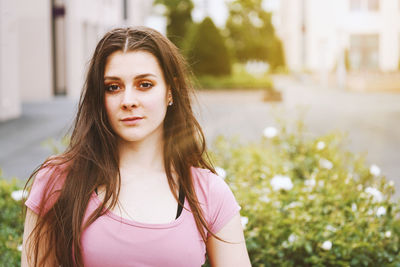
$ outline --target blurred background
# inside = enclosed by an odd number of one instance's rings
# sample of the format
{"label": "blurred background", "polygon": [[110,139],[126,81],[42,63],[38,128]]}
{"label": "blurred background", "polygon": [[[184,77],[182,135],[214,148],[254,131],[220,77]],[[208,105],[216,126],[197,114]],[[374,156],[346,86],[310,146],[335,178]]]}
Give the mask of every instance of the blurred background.
{"label": "blurred background", "polygon": [[377,167],[381,173],[394,182],[398,192],[400,188],[400,123],[400,0],[394,0],[212,0],[84,0],[0,0],[0,168],[6,178],[16,177],[25,181],[31,172],[53,152],[52,148],[67,132],[71,124],[82,87],[88,62],[97,42],[105,32],[117,26],[145,25],[156,29],[167,36],[179,47],[193,69],[198,97],[195,108],[210,144],[219,135],[238,135],[244,140],[255,140],[261,137],[266,126],[276,127],[276,116],[289,121],[300,116],[313,136],[340,131],[348,134],[346,148],[365,155],[369,163]]}

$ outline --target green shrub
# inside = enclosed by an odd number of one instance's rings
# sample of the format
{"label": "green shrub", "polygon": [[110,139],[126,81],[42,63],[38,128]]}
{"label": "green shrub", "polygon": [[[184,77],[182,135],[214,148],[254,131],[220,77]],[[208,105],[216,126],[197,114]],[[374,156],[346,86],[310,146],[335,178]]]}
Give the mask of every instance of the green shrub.
{"label": "green shrub", "polygon": [[22,200],[20,200],[21,193],[19,184],[17,180],[7,181],[3,178],[0,169],[0,211],[1,209],[0,218],[0,256],[1,266],[20,266],[21,249],[23,229]]}
{"label": "green shrub", "polygon": [[235,56],[235,59],[240,62],[245,62],[249,60],[256,60],[265,61],[269,63],[272,71],[285,66],[285,56],[282,42],[276,34],[272,21],[272,13],[265,10],[262,6],[263,1],[245,0],[232,0],[227,2],[227,6],[229,11],[229,15],[226,22],[226,29],[228,37],[228,43],[233,51]]}
{"label": "green shrub", "polygon": [[388,182],[380,173],[379,167],[373,165],[369,168],[362,157],[343,150],[343,135],[334,133],[316,138],[305,138],[306,134],[301,123],[292,133],[283,125],[279,129],[272,127],[266,129],[260,142],[242,143],[235,139],[218,138],[213,149],[213,156],[218,166],[223,167],[217,171],[226,173],[226,179],[242,208],[243,224],[248,220],[245,230],[247,246],[253,266],[400,266],[400,225],[399,221],[400,205],[390,200],[395,190],[392,182]]}
{"label": "green shrub", "polygon": [[258,89],[273,90],[273,83],[269,77],[265,77],[255,78],[249,75],[245,76],[233,75],[231,76],[214,77],[212,76],[203,76],[198,78],[199,87],[202,89]]}
{"label": "green shrub", "polygon": [[270,76],[266,74],[264,75],[255,77],[247,72],[243,64],[234,64],[232,74],[227,76],[221,76],[217,77],[208,75],[198,76],[195,83],[199,89],[211,90],[220,89],[232,89],[249,90],[260,89],[270,91],[275,91],[273,82]]}
{"label": "green shrub", "polygon": [[192,0],[156,0],[152,1],[154,6],[160,4],[165,7],[165,11],[163,15],[167,18],[167,23],[166,28],[167,32],[167,36],[177,47],[181,47],[184,38],[187,34],[190,27],[193,22],[192,18],[191,13],[194,7]]}
{"label": "green shrub", "polygon": [[229,52],[226,46],[224,37],[222,35],[211,19],[207,17],[199,24],[192,27],[192,33],[188,34],[188,40],[186,40],[184,50],[188,60],[191,65],[193,70],[196,75],[209,75],[214,76],[229,75],[231,72],[231,62]]}

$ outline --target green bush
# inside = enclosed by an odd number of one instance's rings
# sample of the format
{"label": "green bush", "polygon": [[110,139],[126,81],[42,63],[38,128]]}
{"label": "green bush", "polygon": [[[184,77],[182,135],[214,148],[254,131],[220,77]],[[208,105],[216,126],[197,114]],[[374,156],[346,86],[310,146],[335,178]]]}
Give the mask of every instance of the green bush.
{"label": "green bush", "polygon": [[261,89],[269,91],[275,91],[274,87],[273,82],[270,76],[266,74],[261,76],[256,77],[246,72],[244,65],[240,64],[233,64],[233,71],[231,75],[221,76],[217,77],[208,75],[198,76],[195,83],[199,89],[211,90],[220,89],[250,89],[248,90],[257,89]]}
{"label": "green bush", "polygon": [[231,75],[233,76],[212,77],[214,76],[203,76],[198,78],[199,87],[202,89],[256,89],[273,90],[273,83],[269,77],[265,77],[255,78],[249,75],[247,76]]}
{"label": "green bush", "polygon": [[343,135],[334,133],[316,138],[307,137],[302,123],[298,123],[298,127],[291,132],[285,126],[266,128],[260,142],[242,143],[235,139],[218,138],[214,145],[213,154],[215,161],[222,169],[218,169],[226,178],[242,208],[241,213],[245,227],[246,243],[253,266],[400,266],[400,225],[399,221],[400,205],[390,200],[395,190],[392,182],[388,182],[380,173],[380,168],[374,165],[368,167],[362,157],[343,150]]}
{"label": "green bush", "polygon": [[225,43],[225,39],[220,32],[211,19],[207,17],[199,24],[192,27],[192,31],[188,36],[183,49],[188,60],[193,70],[196,75],[209,75],[214,76],[229,75],[231,72],[231,62],[229,52]]}
{"label": "green bush", "polygon": [[0,169],[0,211],[1,209],[0,218],[0,256],[1,266],[20,266],[21,249],[23,229],[22,200],[20,188],[19,183],[16,179],[9,181],[7,181],[3,178]]}
{"label": "green bush", "polygon": [[177,47],[181,47],[185,36],[186,36],[190,27],[193,22],[192,18],[191,13],[194,7],[193,0],[156,0],[152,1],[153,5],[157,5],[161,4],[165,7],[165,11],[163,15],[167,18],[167,23],[166,28],[167,32],[167,36]]}
{"label": "green bush", "polygon": [[257,0],[232,0],[227,2],[227,6],[229,10],[229,15],[226,22],[226,29],[228,37],[228,42],[229,46],[233,51],[236,60],[240,62],[245,62],[249,60],[258,60],[268,62],[272,71],[274,71],[285,66],[285,56],[282,42],[276,34],[272,21],[272,13],[265,10],[262,6],[263,1]]}

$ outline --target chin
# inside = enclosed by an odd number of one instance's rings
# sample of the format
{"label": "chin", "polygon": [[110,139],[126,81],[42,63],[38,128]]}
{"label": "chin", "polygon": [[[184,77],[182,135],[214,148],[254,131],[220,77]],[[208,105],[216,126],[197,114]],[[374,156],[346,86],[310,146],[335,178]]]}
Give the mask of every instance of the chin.
{"label": "chin", "polygon": [[120,141],[125,142],[138,142],[143,140],[144,139],[143,137],[139,137],[125,136],[120,136]]}

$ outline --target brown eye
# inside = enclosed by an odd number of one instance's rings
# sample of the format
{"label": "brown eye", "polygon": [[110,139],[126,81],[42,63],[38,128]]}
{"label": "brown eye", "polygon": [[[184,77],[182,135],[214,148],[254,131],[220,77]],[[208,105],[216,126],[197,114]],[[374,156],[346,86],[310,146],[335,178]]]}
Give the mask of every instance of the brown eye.
{"label": "brown eye", "polygon": [[153,87],[153,83],[152,83],[148,81],[143,81],[139,83],[139,87],[141,88],[148,89],[152,87]]}
{"label": "brown eye", "polygon": [[112,84],[110,85],[106,85],[106,91],[113,92],[118,90],[121,88],[116,84]]}

